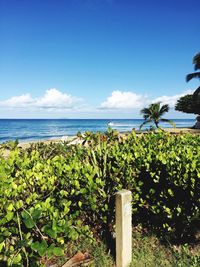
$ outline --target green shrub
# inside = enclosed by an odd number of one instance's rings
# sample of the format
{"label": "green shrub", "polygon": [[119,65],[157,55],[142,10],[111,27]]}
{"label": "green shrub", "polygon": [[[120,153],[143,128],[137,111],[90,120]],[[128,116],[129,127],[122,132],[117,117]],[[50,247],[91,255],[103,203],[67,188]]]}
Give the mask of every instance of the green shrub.
{"label": "green shrub", "polygon": [[99,238],[108,237],[113,230],[114,222],[114,193],[123,188],[133,191],[133,222],[141,224],[170,238],[182,239],[194,236],[198,230],[200,193],[200,137],[191,135],[172,135],[161,132],[155,134],[151,133],[138,136],[133,132],[125,138],[121,138],[116,132],[109,129],[105,134],[99,134],[87,133],[83,136],[85,145],[52,144],[48,145],[35,144],[25,151],[15,148],[7,159],[1,157],[0,168],[0,261],[6,262],[9,266],[13,264],[25,266],[28,262],[37,266],[40,257],[62,256],[65,252],[65,245],[70,241],[76,240],[83,236],[92,242],[93,238]]}

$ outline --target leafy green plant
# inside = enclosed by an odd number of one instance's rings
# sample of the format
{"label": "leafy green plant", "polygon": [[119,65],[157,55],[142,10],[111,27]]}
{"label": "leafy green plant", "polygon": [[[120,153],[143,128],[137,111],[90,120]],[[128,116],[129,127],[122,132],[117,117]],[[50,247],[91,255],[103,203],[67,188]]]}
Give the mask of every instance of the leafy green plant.
{"label": "leafy green plant", "polygon": [[18,147],[19,141],[17,140],[13,141],[8,141],[0,145],[0,149],[4,149],[13,150]]}
{"label": "leafy green plant", "polygon": [[200,136],[188,135],[171,135],[163,132],[143,134],[137,136],[134,131],[125,138],[121,138],[117,132],[110,129],[105,133],[88,133],[79,138],[85,138],[85,145],[69,145],[68,143],[47,145],[43,144],[33,144],[28,150],[23,150],[18,147],[11,151],[8,158],[0,157],[0,262],[8,265],[39,266],[41,257],[60,257],[66,253],[67,244],[84,237],[89,242],[96,240],[112,240],[114,229],[114,196],[117,191],[123,188],[131,190],[133,194],[133,223],[139,223],[148,229],[172,240],[194,240],[196,234],[199,229],[200,179]]}

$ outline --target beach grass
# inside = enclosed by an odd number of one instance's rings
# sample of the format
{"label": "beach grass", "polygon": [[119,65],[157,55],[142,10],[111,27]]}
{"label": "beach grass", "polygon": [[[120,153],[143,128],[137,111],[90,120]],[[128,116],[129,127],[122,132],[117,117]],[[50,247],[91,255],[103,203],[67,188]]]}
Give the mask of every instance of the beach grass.
{"label": "beach grass", "polygon": [[[172,244],[166,241],[164,242],[160,240],[154,235],[144,231],[145,230],[137,226],[133,231],[133,237],[132,242],[133,246],[132,251],[132,262],[130,267],[200,267],[200,244],[191,246],[187,244],[178,245]],[[115,267],[115,260],[110,251],[106,247],[106,246],[102,241],[97,243],[95,241],[94,243],[88,242],[88,240],[83,239],[76,243],[72,243],[68,245],[69,258],[76,254],[79,251],[88,253],[91,257],[92,261],[88,266],[93,267]],[[63,264],[65,260],[64,258],[60,260]]]}

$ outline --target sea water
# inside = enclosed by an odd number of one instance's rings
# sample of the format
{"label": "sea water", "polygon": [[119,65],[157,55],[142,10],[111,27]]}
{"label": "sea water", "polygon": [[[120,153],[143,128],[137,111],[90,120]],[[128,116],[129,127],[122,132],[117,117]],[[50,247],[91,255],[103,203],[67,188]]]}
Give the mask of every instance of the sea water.
{"label": "sea water", "polygon": [[[75,136],[79,130],[81,132],[89,131],[98,132],[96,131],[104,132],[110,127],[119,131],[120,132],[131,131],[134,127],[134,129],[138,130],[143,121],[142,119],[0,119],[0,143],[10,140],[15,140],[17,139],[21,142],[50,139],[57,138],[61,138],[67,136]],[[177,128],[187,127],[191,127],[195,124],[195,120],[189,119],[174,119],[174,124],[175,122]],[[168,128],[172,127],[169,123],[160,123],[160,127]],[[150,125],[145,125],[143,129],[148,129]]]}

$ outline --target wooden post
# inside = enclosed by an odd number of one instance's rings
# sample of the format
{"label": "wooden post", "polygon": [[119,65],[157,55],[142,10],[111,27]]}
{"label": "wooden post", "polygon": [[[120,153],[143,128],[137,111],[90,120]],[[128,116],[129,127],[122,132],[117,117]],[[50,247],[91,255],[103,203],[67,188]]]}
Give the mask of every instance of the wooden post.
{"label": "wooden post", "polygon": [[122,190],[116,193],[116,263],[117,267],[128,267],[130,264],[132,260],[132,213],[131,202],[132,196],[130,191],[126,190]]}

